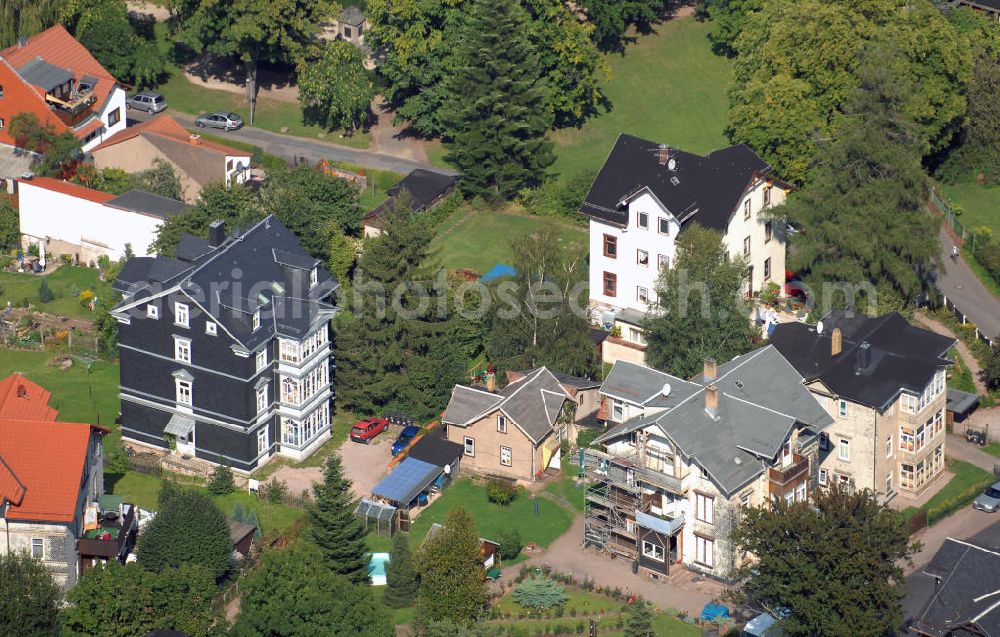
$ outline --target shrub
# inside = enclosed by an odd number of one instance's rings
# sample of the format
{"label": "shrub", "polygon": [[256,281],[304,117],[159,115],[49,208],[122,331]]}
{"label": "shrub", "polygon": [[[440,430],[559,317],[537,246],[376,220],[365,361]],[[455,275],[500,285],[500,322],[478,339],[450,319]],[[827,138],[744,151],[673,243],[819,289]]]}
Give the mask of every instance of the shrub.
{"label": "shrub", "polygon": [[273,478],[263,485],[262,488],[264,493],[262,495],[269,501],[275,503],[279,503],[283,502],[288,492],[287,484],[283,481],[279,481],[277,478]]}
{"label": "shrub", "polygon": [[513,560],[518,556],[523,548],[523,542],[519,531],[515,529],[504,529],[498,534],[496,538],[500,545],[500,552],[504,560]]}
{"label": "shrub", "polygon": [[217,466],[214,470],[207,486],[208,491],[214,495],[225,495],[234,492],[236,488],[232,471],[228,466]]}
{"label": "shrub", "polygon": [[488,481],[486,490],[489,502],[502,506],[508,506],[515,500],[518,494],[518,490],[517,485],[503,480],[494,480]]}
{"label": "shrub", "polygon": [[79,287],[75,283],[71,283],[69,290],[69,295],[74,298],[79,297],[81,291]]}
{"label": "shrub", "polygon": [[48,285],[46,279],[43,278],[40,283],[39,288],[39,299],[41,303],[48,303],[54,300],[55,297]]}
{"label": "shrub", "polygon": [[59,256],[60,262],[64,265],[71,265],[73,261],[72,255],[68,254],[62,254]]}
{"label": "shrub", "polygon": [[90,289],[85,289],[80,293],[78,297],[80,305],[88,308],[95,294]]}
{"label": "shrub", "polygon": [[528,579],[516,587],[513,595],[514,601],[524,608],[543,610],[563,605],[568,599],[565,589],[548,578],[536,576]]}

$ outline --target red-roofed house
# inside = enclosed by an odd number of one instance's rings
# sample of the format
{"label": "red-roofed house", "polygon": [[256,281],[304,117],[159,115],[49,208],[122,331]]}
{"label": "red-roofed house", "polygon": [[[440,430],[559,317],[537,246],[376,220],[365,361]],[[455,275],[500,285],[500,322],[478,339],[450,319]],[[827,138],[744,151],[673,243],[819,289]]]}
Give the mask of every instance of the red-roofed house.
{"label": "red-roofed house", "polygon": [[23,376],[15,373],[0,381],[0,419],[16,420],[20,419],[38,421],[55,421],[58,415],[58,411],[50,406],[51,393]]}
{"label": "red-roofed house", "polygon": [[0,143],[11,145],[15,143],[8,131],[9,122],[14,115],[23,112],[34,112],[43,124],[51,124],[58,133],[69,129],[80,141],[84,150],[88,150],[126,127],[125,108],[126,91],[101,65],[95,58],[59,24],[0,51]]}
{"label": "red-roofed house", "polygon": [[242,183],[249,178],[251,154],[245,151],[209,141],[196,134],[192,134],[169,116],[161,115],[154,118],[120,131],[91,150],[97,169],[118,168],[130,172],[138,172],[153,167],[156,159],[166,160],[173,168],[181,180],[184,200],[190,202],[196,201],[204,187],[213,183]]}
{"label": "red-roofed house", "polygon": [[[102,437],[108,430],[86,424],[37,420],[1,418],[0,423],[0,553],[24,551],[43,561],[61,585],[71,587],[95,559],[123,559],[131,547],[134,507],[119,503],[115,510],[100,512],[99,502],[103,491]],[[4,412],[8,408],[9,398],[3,405]]]}

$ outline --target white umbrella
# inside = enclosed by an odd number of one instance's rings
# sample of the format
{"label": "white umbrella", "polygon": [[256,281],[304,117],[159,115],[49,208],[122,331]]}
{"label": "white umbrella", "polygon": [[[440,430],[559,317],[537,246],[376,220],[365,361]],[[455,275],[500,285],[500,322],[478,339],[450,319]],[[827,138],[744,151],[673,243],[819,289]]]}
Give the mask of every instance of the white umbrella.
{"label": "white umbrella", "polygon": [[39,256],[40,254],[39,262],[42,269],[44,270],[46,265],[45,252],[45,247],[43,242],[39,242]]}

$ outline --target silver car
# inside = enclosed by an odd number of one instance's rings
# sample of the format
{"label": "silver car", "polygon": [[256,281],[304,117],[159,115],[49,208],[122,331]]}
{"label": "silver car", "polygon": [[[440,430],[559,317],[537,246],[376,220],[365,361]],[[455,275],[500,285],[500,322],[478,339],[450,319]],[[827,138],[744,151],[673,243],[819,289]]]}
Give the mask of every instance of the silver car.
{"label": "silver car", "polygon": [[230,112],[216,112],[205,114],[197,118],[195,124],[199,127],[217,128],[227,131],[237,130],[244,125],[242,118],[238,114]]}
{"label": "silver car", "polygon": [[997,512],[1000,508],[1000,480],[991,486],[986,488],[982,494],[977,497],[973,503],[973,508],[986,512],[991,513]]}
{"label": "silver car", "polygon": [[152,91],[144,91],[126,99],[126,105],[127,109],[134,109],[146,112],[151,115],[167,109],[167,103],[163,95]]}

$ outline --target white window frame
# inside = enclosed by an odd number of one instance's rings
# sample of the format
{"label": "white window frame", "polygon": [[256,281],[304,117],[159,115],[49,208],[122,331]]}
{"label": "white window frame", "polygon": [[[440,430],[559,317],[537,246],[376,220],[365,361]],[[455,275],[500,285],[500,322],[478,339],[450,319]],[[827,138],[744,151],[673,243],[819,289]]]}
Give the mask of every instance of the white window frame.
{"label": "white window frame", "polygon": [[31,538],[31,554],[32,558],[42,560],[46,559],[45,550],[45,542],[44,538]]}
{"label": "white window frame", "polygon": [[847,417],[848,413],[848,408],[847,401],[841,398],[838,402],[838,416],[842,418]]}
{"label": "white window frame", "polygon": [[644,228],[648,228],[648,212],[637,212],[637,227]]}
{"label": "white window frame", "polygon": [[279,360],[282,362],[297,364],[302,360],[301,355],[301,349],[298,342],[288,339],[279,339]]}
{"label": "white window frame", "polygon": [[181,379],[175,379],[176,404],[191,406],[193,405],[193,382]]}
{"label": "white window frame", "polygon": [[260,313],[259,309],[253,313],[252,318],[252,330],[255,331],[260,328],[261,322]]}
{"label": "white window frame", "polygon": [[751,217],[751,201],[748,197],[744,202],[744,220],[749,220]]}
{"label": "white window frame", "polygon": [[504,446],[500,446],[500,465],[508,467],[512,466],[512,451],[510,447]]}
{"label": "white window frame", "polygon": [[637,292],[636,297],[638,302],[648,303],[649,297],[648,289],[642,286],[637,286]]}
{"label": "white window frame", "polygon": [[642,553],[644,557],[659,562],[665,562],[665,552],[664,547],[645,540],[642,541]]}
{"label": "white window frame", "polygon": [[310,288],[314,287],[318,282],[318,267],[313,267],[310,272]]}
{"label": "white window frame", "polygon": [[147,318],[158,320],[159,316],[158,307],[153,304],[147,304],[146,309],[146,314]]}
{"label": "white window frame", "polygon": [[506,434],[507,432],[507,417],[502,414],[498,416],[497,425],[497,431]]}
{"label": "white window frame", "polygon": [[714,567],[714,540],[697,535],[695,537],[695,546],[696,550],[695,561],[709,567]]}
{"label": "white window frame", "polygon": [[893,447],[894,449],[893,440],[893,436],[891,435],[887,437],[886,446],[886,457],[890,459],[893,455]]}
{"label": "white window frame", "polygon": [[709,524],[714,524],[714,497],[695,492],[695,514],[696,520]]}
{"label": "white window frame", "polygon": [[625,405],[623,401],[616,399],[612,399],[612,419],[616,422],[622,422],[624,418],[625,409]]}
{"label": "white window frame", "polygon": [[191,364],[192,358],[191,340],[186,338],[174,337],[174,342],[175,346],[174,357],[176,361],[182,362],[187,364]]}
{"label": "white window frame", "polygon": [[[658,233],[665,236],[669,236],[670,225],[669,218],[665,217],[658,217]],[[664,224],[666,228],[666,231],[664,231]]]}
{"label": "white window frame", "polygon": [[270,448],[268,427],[264,426],[257,432],[257,440],[258,456],[264,453]]}
{"label": "white window frame", "polygon": [[828,473],[827,469],[819,469],[818,474],[818,484],[825,487],[828,483]]}
{"label": "white window frame", "polygon": [[207,335],[216,336],[217,334],[217,324],[211,321],[207,321],[205,325],[205,332]]}
{"label": "white window frame", "polygon": [[265,348],[256,353],[255,358],[255,371],[259,372],[267,367],[268,363],[267,358],[267,348]]}
{"label": "white window frame", "polygon": [[268,395],[268,386],[264,385],[256,391],[256,402],[257,414],[260,414],[267,410],[269,404]]}
{"label": "white window frame", "polygon": [[893,489],[893,477],[891,469],[887,475],[886,482],[885,487],[886,485],[886,495],[892,493]]}
{"label": "white window frame", "polygon": [[189,328],[190,320],[190,314],[188,305],[179,302],[175,302],[174,307],[174,324],[181,327]]}
{"label": "white window frame", "polygon": [[802,482],[796,487],[795,492],[795,500],[799,502],[807,500],[807,487],[805,482]]}
{"label": "white window frame", "polygon": [[636,253],[637,255],[637,264],[646,268],[649,264],[649,251],[641,249],[637,249]]}
{"label": "white window frame", "polygon": [[840,438],[838,444],[838,459],[844,461],[850,461],[850,441],[844,438]]}
{"label": "white window frame", "polygon": [[475,439],[470,437],[466,436],[463,442],[463,451],[464,455],[471,457],[475,457]]}

